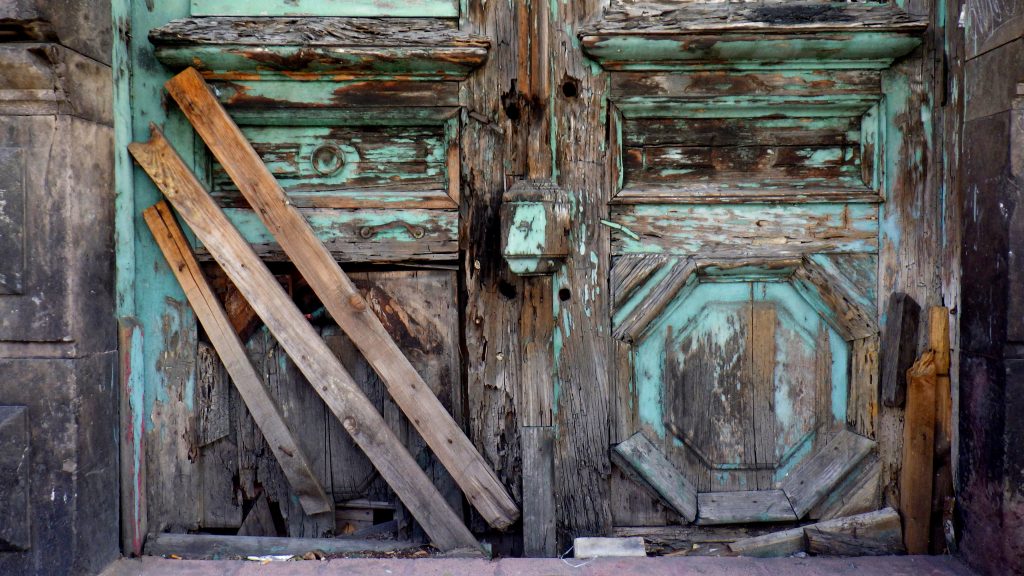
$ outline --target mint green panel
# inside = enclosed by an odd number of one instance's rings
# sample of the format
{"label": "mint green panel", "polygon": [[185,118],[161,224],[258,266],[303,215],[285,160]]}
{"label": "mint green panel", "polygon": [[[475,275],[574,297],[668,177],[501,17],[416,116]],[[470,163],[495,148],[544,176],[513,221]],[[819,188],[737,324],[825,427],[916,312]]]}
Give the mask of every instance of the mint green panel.
{"label": "mint green panel", "polygon": [[191,0],[191,15],[196,16],[345,16],[368,17],[457,17],[459,13],[458,0],[244,0]]}

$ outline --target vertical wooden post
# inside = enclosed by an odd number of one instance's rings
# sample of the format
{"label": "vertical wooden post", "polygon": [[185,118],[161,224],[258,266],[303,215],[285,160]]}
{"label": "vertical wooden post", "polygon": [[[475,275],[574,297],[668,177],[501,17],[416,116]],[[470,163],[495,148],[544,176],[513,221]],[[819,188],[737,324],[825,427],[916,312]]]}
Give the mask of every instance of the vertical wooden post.
{"label": "vertical wooden post", "polygon": [[935,470],[933,486],[930,534],[930,553],[935,554],[943,554],[946,548],[944,524],[950,508],[947,504],[953,497],[952,463],[951,458],[952,432],[952,396],[950,376],[950,354],[949,311],[946,307],[936,306],[929,309],[929,348],[934,352],[936,369],[936,425],[934,443],[934,462]]}
{"label": "vertical wooden post", "polygon": [[936,371],[935,354],[931,351],[926,351],[907,373],[907,393],[904,430],[904,453],[900,481],[900,510],[903,518],[904,540],[908,554],[926,554],[928,550],[929,530],[932,494],[936,405]]}

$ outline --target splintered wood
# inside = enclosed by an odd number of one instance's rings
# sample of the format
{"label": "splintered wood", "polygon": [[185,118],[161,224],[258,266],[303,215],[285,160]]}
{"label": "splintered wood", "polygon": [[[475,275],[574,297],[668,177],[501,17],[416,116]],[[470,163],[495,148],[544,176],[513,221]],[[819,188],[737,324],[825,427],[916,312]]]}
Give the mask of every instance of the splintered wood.
{"label": "splintered wood", "polygon": [[483,553],[471,532],[455,514],[414,459],[394,434],[372,404],[243,237],[236,230],[206,190],[156,127],[151,125],[152,135],[150,142],[129,144],[129,150],[218,262],[330,409],[423,528],[436,546],[443,550],[468,549]]}
{"label": "splintered wood", "polygon": [[244,347],[193,255],[189,244],[174,218],[166,202],[162,201],[144,211],[144,218],[194,311],[256,423],[259,427],[286,477],[298,496],[304,511],[311,516],[333,511],[334,505],[319,482],[292,432],[287,426],[276,403],[267,391],[249,360]]}
{"label": "splintered wood", "polygon": [[[495,528],[506,529],[520,517],[518,507],[492,470],[401,351],[355,287],[265,166],[259,156],[224,109],[196,70],[188,68],[164,85],[246,199],[323,303],[335,322],[350,338],[384,382],[393,398],[484,519]],[[370,434],[370,429],[359,428],[356,434]],[[204,241],[213,254],[214,247]]]}

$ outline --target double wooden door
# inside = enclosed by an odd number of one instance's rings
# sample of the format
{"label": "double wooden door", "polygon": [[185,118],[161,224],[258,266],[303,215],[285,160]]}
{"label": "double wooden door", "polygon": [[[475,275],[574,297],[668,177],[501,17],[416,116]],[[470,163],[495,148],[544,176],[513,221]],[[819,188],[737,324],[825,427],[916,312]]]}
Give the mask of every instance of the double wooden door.
{"label": "double wooden door", "polygon": [[[608,459],[611,447],[640,432],[696,487],[699,526],[826,517],[877,508],[892,478],[899,431],[878,406],[879,304],[912,279],[895,265],[923,188],[919,172],[926,127],[919,60],[893,65],[918,45],[922,23],[885,4],[810,4],[787,8],[756,4],[576,0],[561,2],[254,0],[177,0],[130,7],[133,36],[125,56],[133,74],[119,80],[136,140],[150,121],[158,122],[192,161],[234,223],[275,270],[457,510],[482,531],[454,484],[391,402],[373,373],[326,315],[270,236],[179,114],[162,106],[161,81],[187,65],[198,68],[331,252],[350,272],[387,328],[518,500],[534,507],[539,485],[559,538],[685,522],[621,473]],[[354,532],[405,518],[402,508],[266,331],[239,312],[251,353],[339,508],[328,522],[304,516],[238,402],[152,243],[139,233],[121,270],[133,277],[122,345],[139,347],[128,392],[127,532],[174,530],[236,531],[264,499],[280,532],[295,537]],[[550,182],[567,216],[567,255],[542,279],[513,274],[502,253],[501,205],[504,194],[521,180]],[[133,175],[132,202],[142,209],[158,196],[143,175]],[[236,296],[226,281],[219,286],[228,306]]]}

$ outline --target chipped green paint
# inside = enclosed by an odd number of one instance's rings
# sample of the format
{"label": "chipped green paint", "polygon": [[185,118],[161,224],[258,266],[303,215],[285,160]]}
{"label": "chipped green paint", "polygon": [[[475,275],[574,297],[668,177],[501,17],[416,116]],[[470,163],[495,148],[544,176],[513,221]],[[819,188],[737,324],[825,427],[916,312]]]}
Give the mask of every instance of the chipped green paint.
{"label": "chipped green paint", "polygon": [[601,224],[618,231],[635,240],[640,240],[640,236],[630,230],[626,227],[622,225],[608,220],[603,219],[599,221]]}
{"label": "chipped green paint", "polygon": [[191,0],[191,15],[196,16],[339,16],[362,17],[438,17],[445,18],[458,17],[460,13],[458,0],[245,0]]}
{"label": "chipped green paint", "polygon": [[527,274],[535,272],[540,266],[540,260],[544,257],[547,223],[545,206],[538,202],[523,202],[516,203],[513,214],[513,222],[509,227],[503,248],[504,255],[512,271],[517,274]]}
{"label": "chipped green paint", "polygon": [[625,118],[768,118],[777,119],[781,117],[800,118],[834,118],[842,116],[858,116],[866,112],[878,99],[878,95],[866,94],[831,94],[819,96],[790,96],[760,95],[708,97],[699,99],[668,97],[629,97],[616,100],[616,104]]}

